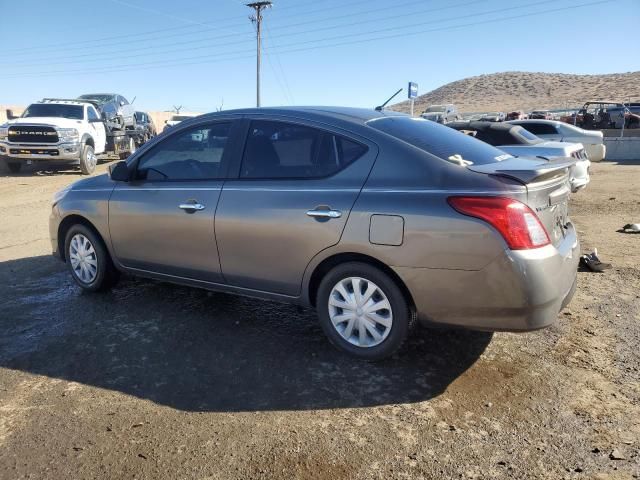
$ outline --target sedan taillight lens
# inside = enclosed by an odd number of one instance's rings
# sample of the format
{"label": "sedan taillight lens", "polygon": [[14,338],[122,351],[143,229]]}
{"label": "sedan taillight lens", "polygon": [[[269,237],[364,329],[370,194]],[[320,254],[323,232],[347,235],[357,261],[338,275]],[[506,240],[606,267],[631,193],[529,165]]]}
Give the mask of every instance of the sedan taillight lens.
{"label": "sedan taillight lens", "polygon": [[535,213],[526,205],[516,200],[503,197],[478,197],[456,196],[447,198],[448,203],[457,211],[462,214],[480,219],[490,224],[500,233],[507,243],[510,249],[517,250],[537,248],[550,244],[548,233]]}

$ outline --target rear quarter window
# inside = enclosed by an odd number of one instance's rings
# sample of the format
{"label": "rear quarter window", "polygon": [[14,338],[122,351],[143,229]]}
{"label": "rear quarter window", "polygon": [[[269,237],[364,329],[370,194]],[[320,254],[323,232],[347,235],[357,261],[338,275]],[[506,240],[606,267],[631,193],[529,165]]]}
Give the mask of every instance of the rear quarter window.
{"label": "rear quarter window", "polygon": [[488,144],[463,133],[428,120],[408,117],[387,117],[370,120],[367,125],[442,159],[449,161],[459,157],[476,165],[494,163],[512,157],[500,150]]}

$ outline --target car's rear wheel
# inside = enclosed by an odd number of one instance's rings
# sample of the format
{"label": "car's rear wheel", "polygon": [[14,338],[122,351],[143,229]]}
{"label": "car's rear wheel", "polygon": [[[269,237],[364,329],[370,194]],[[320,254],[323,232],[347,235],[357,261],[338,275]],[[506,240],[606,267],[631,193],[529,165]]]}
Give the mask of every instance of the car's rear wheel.
{"label": "car's rear wheel", "polygon": [[18,173],[21,171],[22,167],[22,162],[7,162],[7,166],[10,172],[13,173]]}
{"label": "car's rear wheel", "polygon": [[94,172],[97,164],[97,158],[94,151],[93,147],[85,144],[82,148],[80,160],[80,169],[83,174],[88,175]]}
{"label": "car's rear wheel", "polygon": [[65,256],[68,267],[75,282],[85,290],[94,292],[108,289],[116,283],[119,275],[101,238],[85,225],[78,224],[71,227],[68,231],[65,238]]}
{"label": "car's rear wheel", "polygon": [[413,316],[408,303],[399,287],[391,277],[379,269],[369,264],[357,262],[350,262],[333,268],[321,281],[317,296],[317,308],[321,325],[332,344],[341,350],[360,358],[373,361],[383,359],[392,355],[402,346],[409,333]]}

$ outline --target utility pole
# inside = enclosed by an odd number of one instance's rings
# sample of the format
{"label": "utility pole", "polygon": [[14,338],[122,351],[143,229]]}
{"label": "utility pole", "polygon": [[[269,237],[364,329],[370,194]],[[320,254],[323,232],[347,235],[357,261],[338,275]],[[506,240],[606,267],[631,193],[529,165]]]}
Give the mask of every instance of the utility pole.
{"label": "utility pole", "polygon": [[260,81],[261,59],[261,33],[262,9],[269,8],[273,5],[271,1],[259,1],[257,2],[247,4],[247,6],[254,9],[256,13],[255,16],[249,17],[251,21],[256,23],[257,52],[256,75],[256,106],[261,107],[260,90]]}

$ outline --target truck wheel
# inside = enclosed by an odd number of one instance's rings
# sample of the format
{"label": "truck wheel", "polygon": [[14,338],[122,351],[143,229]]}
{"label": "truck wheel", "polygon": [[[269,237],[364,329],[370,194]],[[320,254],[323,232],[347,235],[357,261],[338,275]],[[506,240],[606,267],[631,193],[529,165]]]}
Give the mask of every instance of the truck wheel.
{"label": "truck wheel", "polygon": [[22,167],[22,163],[20,162],[7,162],[7,164],[8,168],[11,173],[18,173],[20,172]]}
{"label": "truck wheel", "polygon": [[82,148],[80,160],[80,169],[83,175],[87,175],[92,174],[95,170],[97,162],[97,158],[94,152],[94,148],[92,146],[84,144]]}

